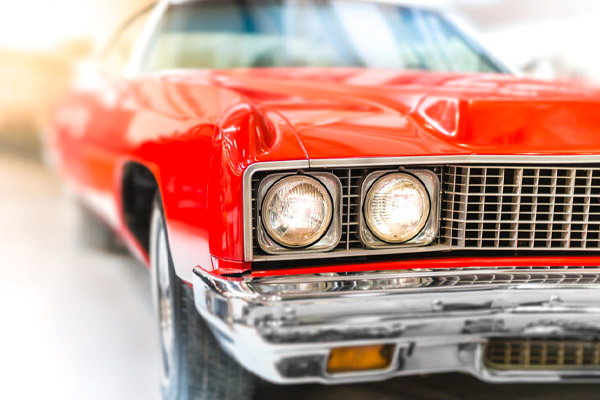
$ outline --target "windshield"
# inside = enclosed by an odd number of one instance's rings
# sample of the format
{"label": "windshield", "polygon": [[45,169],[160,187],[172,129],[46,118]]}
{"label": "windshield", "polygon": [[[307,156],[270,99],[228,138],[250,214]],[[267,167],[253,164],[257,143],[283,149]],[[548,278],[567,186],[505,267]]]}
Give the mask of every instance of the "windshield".
{"label": "windshield", "polygon": [[293,67],[352,67],[390,69],[415,69],[450,72],[502,72],[502,68],[495,64],[474,44],[438,13],[422,9],[386,4],[340,0],[265,0],[261,1],[239,0],[206,0],[173,5],[166,11],[151,42],[143,63],[143,71],[156,71],[171,69],[215,69]]}

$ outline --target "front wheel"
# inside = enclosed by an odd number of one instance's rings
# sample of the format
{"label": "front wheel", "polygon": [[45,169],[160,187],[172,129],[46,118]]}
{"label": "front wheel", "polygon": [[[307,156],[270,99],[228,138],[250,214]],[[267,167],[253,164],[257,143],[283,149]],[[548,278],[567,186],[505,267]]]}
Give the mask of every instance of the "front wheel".
{"label": "front wheel", "polygon": [[156,197],[154,204],[151,223],[150,254],[153,296],[158,316],[162,363],[161,368],[161,389],[164,400],[198,399],[207,400],[249,400],[253,398],[256,378],[244,369],[239,364],[223,351],[204,320],[195,309],[192,290],[176,276],[173,266],[160,198]]}

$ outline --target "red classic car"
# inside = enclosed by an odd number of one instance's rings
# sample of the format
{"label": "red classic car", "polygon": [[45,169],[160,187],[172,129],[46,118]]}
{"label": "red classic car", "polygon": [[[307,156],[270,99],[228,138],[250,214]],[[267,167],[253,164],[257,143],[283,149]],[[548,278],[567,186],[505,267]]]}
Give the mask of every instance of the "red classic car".
{"label": "red classic car", "polygon": [[417,5],[336,0],[208,0],[200,1],[164,1],[130,19],[101,59],[103,76],[83,74],[79,85],[57,109],[48,139],[59,168],[87,206],[150,267],[159,322],[163,364],[162,387],[164,398],[250,399],[258,377],[275,383],[339,383],[386,379],[394,376],[459,370],[492,382],[593,380],[600,375],[600,138],[600,92],[572,84],[544,82],[518,77],[474,41],[445,14]]}

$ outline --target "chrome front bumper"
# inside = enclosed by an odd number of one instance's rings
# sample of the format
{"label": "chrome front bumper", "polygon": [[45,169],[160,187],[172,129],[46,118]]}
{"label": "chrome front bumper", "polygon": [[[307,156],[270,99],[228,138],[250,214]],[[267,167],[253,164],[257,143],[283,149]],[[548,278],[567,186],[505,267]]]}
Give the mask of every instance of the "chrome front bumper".
{"label": "chrome front bumper", "polygon": [[[196,307],[212,328],[224,348],[249,370],[267,380],[278,383],[297,383],[306,382],[339,383],[387,379],[394,376],[456,371],[469,373],[487,381],[502,382],[581,381],[600,380],[600,369],[590,368],[555,370],[493,370],[484,366],[482,354],[487,338],[516,337],[600,337],[600,286],[592,276],[600,276],[600,270],[553,267],[544,272],[491,269],[482,269],[472,284],[443,285],[448,276],[473,276],[472,269],[455,270],[411,271],[309,275],[269,278],[218,278],[196,268],[193,281]],[[371,344],[395,344],[396,350],[391,367],[385,370],[338,374],[327,374],[326,366],[331,348]],[[510,279],[497,280],[497,276],[510,276]],[[437,277],[439,282],[433,285],[432,277]]]}

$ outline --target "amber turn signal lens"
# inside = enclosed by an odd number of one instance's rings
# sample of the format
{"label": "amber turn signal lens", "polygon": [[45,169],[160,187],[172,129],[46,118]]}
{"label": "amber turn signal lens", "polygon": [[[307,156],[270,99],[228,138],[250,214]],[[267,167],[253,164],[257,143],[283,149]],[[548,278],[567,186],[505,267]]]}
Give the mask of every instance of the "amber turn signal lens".
{"label": "amber turn signal lens", "polygon": [[327,371],[332,374],[336,373],[353,372],[360,371],[385,369],[389,367],[392,361],[395,345],[378,345],[336,348],[332,349],[330,355],[327,366]]}

